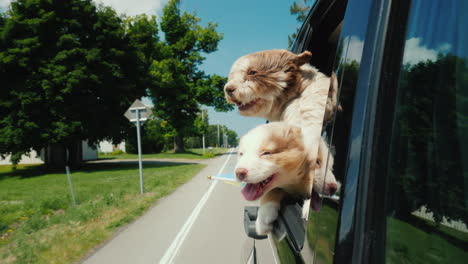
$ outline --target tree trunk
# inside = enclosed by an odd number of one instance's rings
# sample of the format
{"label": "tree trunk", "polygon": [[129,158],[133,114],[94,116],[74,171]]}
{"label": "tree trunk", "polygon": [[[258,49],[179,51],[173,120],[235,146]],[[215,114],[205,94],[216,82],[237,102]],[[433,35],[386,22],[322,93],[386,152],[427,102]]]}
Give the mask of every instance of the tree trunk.
{"label": "tree trunk", "polygon": [[65,148],[69,149],[68,150],[68,164],[65,164],[72,168],[78,168],[81,164],[83,162],[82,155],[82,142],[80,141],[78,141],[73,144],[71,144]]}
{"label": "tree trunk", "polygon": [[75,143],[77,144],[73,144],[66,146],[58,144],[51,144],[46,148],[45,155],[45,164],[47,167],[58,168],[64,168],[67,164],[67,148],[69,153],[68,158],[68,165],[71,167],[76,167],[80,165],[82,161],[82,151],[81,140]]}
{"label": "tree trunk", "polygon": [[183,135],[179,133],[178,132],[174,138],[174,152],[176,153],[180,153],[185,152],[184,144],[183,139]]}

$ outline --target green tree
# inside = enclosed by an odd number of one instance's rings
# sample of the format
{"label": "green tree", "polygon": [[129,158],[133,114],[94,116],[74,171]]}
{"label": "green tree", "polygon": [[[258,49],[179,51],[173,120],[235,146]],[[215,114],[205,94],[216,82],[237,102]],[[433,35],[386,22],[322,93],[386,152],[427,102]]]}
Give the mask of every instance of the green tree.
{"label": "green tree", "polygon": [[[90,0],[18,0],[11,3],[11,8],[0,18],[0,77],[2,84],[0,91],[0,155],[28,153],[31,148],[37,151],[54,145],[70,151],[70,161],[80,161],[80,156],[77,147],[81,140],[87,140],[92,144],[104,139],[120,140],[125,136],[122,132],[129,126],[128,122],[122,115],[133,100],[145,94],[148,70],[155,52],[155,45],[158,41],[154,18],[150,19],[143,16],[125,22],[109,7],[97,6]],[[146,45],[150,39],[151,46]]]}
{"label": "green tree", "polygon": [[468,99],[465,87],[468,87],[468,63],[466,59],[450,54],[439,54],[435,61],[428,60],[420,62],[414,65],[406,65],[402,70],[395,114],[394,129],[396,136],[392,139],[393,159],[390,165],[390,170],[392,189],[397,191],[391,208],[397,208],[398,217],[405,219],[411,216],[413,211],[423,206],[433,213],[436,222],[441,222],[443,217],[450,219],[468,222],[468,213],[465,194],[467,176],[463,166],[467,162],[466,148],[468,129],[467,121],[468,105]]}
{"label": "green tree", "polygon": [[184,138],[184,146],[188,147],[189,148],[202,148],[203,146],[202,139],[204,134],[206,138],[206,134],[209,124],[208,111],[205,109],[201,109],[200,113],[198,114],[193,123],[193,124],[187,132],[186,136]]}
{"label": "green tree", "polygon": [[[168,145],[172,140],[174,136],[174,129],[168,125],[167,121],[156,118],[147,121],[141,128],[141,145],[143,154],[158,153],[164,150],[166,150]],[[137,139],[136,130],[133,126],[130,132],[126,141],[126,152],[135,154],[138,153],[137,146]]]}
{"label": "green tree", "polygon": [[222,34],[216,32],[217,23],[209,23],[204,27],[200,26],[200,19],[194,15],[186,12],[180,13],[180,0],[171,0],[164,7],[160,25],[165,38],[161,45],[161,59],[154,61],[151,70],[154,84],[149,91],[154,103],[156,114],[168,121],[175,130],[176,134],[174,138],[174,152],[184,152],[183,137],[188,135],[192,132],[194,123],[198,113],[200,104],[213,106],[218,110],[228,110],[233,108],[225,102],[222,90],[226,79],[216,75],[210,77],[198,68],[205,58],[202,53],[210,53],[216,51],[218,43],[222,38]]}
{"label": "green tree", "polygon": [[236,132],[232,130],[231,130],[226,127],[225,134],[226,132],[227,137],[227,141],[228,145],[233,146],[237,146],[238,144],[239,138]]}
{"label": "green tree", "polygon": [[208,109],[202,109],[194,121],[194,126],[193,134],[198,136],[201,135],[205,134],[209,125]]}
{"label": "green tree", "polygon": [[[225,133],[228,137],[228,144],[232,146],[237,146],[238,144],[239,138],[236,132],[231,130],[227,127],[223,125],[219,125],[219,131],[218,129],[218,125],[209,125],[205,136],[206,140],[206,146],[209,146],[214,147],[218,146],[218,147],[223,145],[223,134]],[[219,132],[219,138],[218,135],[218,130]]]}
{"label": "green tree", "polygon": [[223,146],[223,134],[225,133],[228,137],[228,145],[234,146],[238,145],[239,138],[236,132],[231,130],[227,127],[223,125],[219,125],[219,144],[218,141],[218,125],[209,125],[209,120],[207,110],[203,108],[204,118],[202,119],[200,114],[198,115],[194,123],[194,129],[190,135],[184,139],[184,144],[190,148],[202,148],[202,136],[205,135],[205,146],[210,147]]}
{"label": "green tree", "polygon": [[[297,16],[296,20],[301,23],[305,20],[312,6],[315,2],[317,0],[299,0],[297,1],[295,0],[291,6],[290,7],[290,11],[291,15],[293,15]],[[299,32],[300,28],[297,28],[295,32],[288,36],[288,47],[291,47]]]}

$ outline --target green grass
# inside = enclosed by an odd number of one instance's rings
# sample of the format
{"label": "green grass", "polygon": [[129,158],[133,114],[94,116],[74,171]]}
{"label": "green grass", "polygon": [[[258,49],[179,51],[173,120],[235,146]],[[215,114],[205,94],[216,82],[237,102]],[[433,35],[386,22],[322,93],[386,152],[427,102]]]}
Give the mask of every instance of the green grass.
{"label": "green grass", "polygon": [[[147,158],[160,159],[207,159],[212,158],[226,152],[227,148],[214,148],[211,150],[206,149],[206,153],[203,156],[203,149],[190,149],[183,153],[165,152],[161,153],[149,154],[142,154],[143,159]],[[139,155],[135,154],[126,154],[128,153],[120,154],[107,154],[99,153],[98,159],[137,159]]]}
{"label": "green grass", "polygon": [[[387,218],[386,263],[419,264],[444,263],[454,264],[465,263],[468,258],[468,251],[466,251],[466,244],[468,241],[468,234],[446,226],[440,225],[436,226],[434,222],[421,219],[412,219],[413,225],[409,223],[393,218]],[[311,212],[307,228],[307,238],[309,242],[316,254],[316,261],[319,263],[332,263],[338,217],[338,211],[330,204],[326,204],[330,201],[325,201],[320,212]]]}
{"label": "green grass", "polygon": [[338,213],[336,209],[329,205],[334,202],[324,200],[320,212],[310,211],[310,216],[307,225],[307,237],[309,245],[316,247],[311,250],[315,250],[316,258],[318,263],[333,263],[333,255],[335,244],[335,236],[337,229]]}
{"label": "green grass", "polygon": [[280,259],[280,263],[286,263],[284,264],[293,263],[300,264],[304,263],[304,262],[301,257],[295,255],[295,254],[292,250],[290,245],[288,245],[288,242],[286,238],[280,241],[279,241],[275,238],[273,240],[275,244],[279,259]]}
{"label": "green grass", "polygon": [[61,171],[48,171],[41,165],[29,166],[20,165],[14,172],[10,166],[0,166],[0,263],[72,263],[77,261],[91,249],[111,236],[116,228],[128,223],[140,215],[159,198],[165,196],[190,179],[205,166],[204,165],[180,163],[149,163],[144,165],[145,195],[139,195],[139,178],[137,164],[87,164],[79,170],[71,171],[78,205],[73,207],[66,175]]}
{"label": "green grass", "polygon": [[464,247],[458,247],[442,237],[441,234],[446,234],[458,238],[466,238],[466,234],[451,228],[443,227],[438,230],[443,233],[431,232],[426,232],[410,224],[394,218],[387,218],[387,236],[386,263],[422,264],[441,263],[460,264],[465,263],[468,258],[468,253]]}

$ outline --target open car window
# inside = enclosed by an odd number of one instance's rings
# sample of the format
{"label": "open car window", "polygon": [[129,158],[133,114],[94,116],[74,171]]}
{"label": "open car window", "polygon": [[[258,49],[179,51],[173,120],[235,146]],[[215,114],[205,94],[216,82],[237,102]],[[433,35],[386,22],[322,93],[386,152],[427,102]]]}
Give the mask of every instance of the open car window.
{"label": "open car window", "polygon": [[[292,49],[296,53],[300,53],[306,50],[312,52],[311,64],[328,76],[336,75],[339,87],[335,92],[339,100],[338,105],[344,110],[336,112],[336,117],[324,120],[322,136],[325,141],[325,146],[328,150],[322,157],[322,166],[332,170],[326,170],[321,187],[326,188],[327,183],[333,182],[334,177],[338,182],[342,182],[347,151],[349,133],[354,97],[354,90],[358,68],[355,61],[346,60],[345,55],[356,56],[348,52],[350,38],[340,38],[347,1],[318,1],[303,27]],[[311,208],[307,214],[306,230],[304,247],[300,253],[302,257],[298,258],[291,246],[291,241],[286,240],[276,241],[279,257],[282,263],[295,263],[315,261],[322,263],[331,263],[333,259],[335,239],[340,205],[340,189],[335,195],[321,195],[321,203],[317,212],[317,205],[311,204]],[[335,142],[334,138],[342,139]]]}

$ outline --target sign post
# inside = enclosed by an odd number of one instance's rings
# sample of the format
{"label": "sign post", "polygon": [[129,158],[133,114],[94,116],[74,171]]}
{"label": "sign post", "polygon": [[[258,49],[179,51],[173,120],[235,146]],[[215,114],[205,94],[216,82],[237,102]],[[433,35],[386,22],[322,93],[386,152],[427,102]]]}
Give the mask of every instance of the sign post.
{"label": "sign post", "polygon": [[[205,133],[203,133],[202,138],[202,144],[203,150],[203,154],[205,154]],[[204,125],[204,113],[202,108],[202,122]]]}
{"label": "sign post", "polygon": [[136,118],[137,135],[138,155],[139,170],[140,182],[140,193],[143,194],[144,192],[144,182],[142,168],[141,146],[140,124],[140,110],[138,109],[137,108],[135,112]]}
{"label": "sign post", "polygon": [[66,172],[70,188],[72,200],[73,201],[73,205],[76,206],[76,202],[75,193],[72,181],[72,178],[71,178],[69,166],[64,167],[66,168]]}
{"label": "sign post", "polygon": [[124,116],[130,121],[136,125],[137,131],[137,142],[139,171],[140,181],[140,193],[143,194],[144,192],[144,181],[142,168],[141,145],[141,141],[140,126],[143,125],[146,120],[151,116],[152,112],[150,108],[145,105],[139,100],[137,98],[130,107],[125,113]]}

